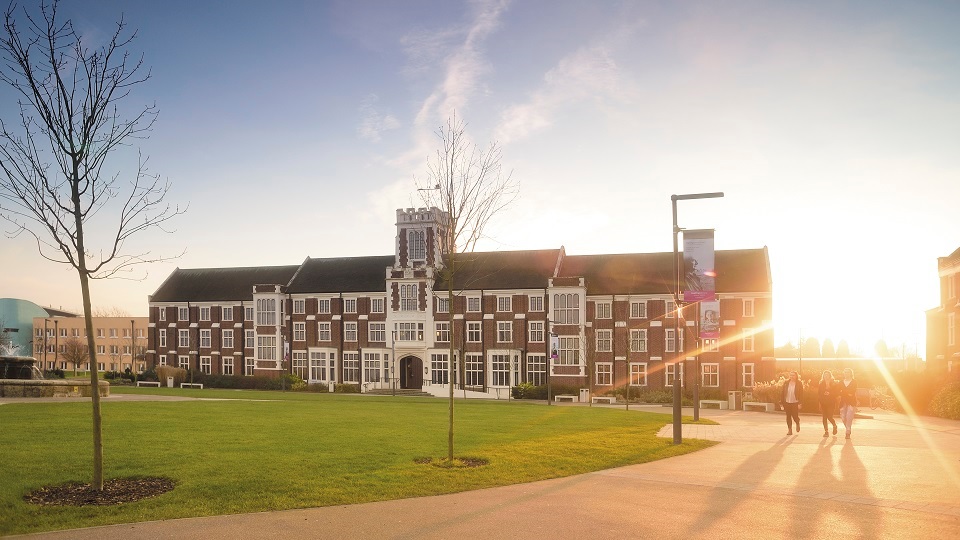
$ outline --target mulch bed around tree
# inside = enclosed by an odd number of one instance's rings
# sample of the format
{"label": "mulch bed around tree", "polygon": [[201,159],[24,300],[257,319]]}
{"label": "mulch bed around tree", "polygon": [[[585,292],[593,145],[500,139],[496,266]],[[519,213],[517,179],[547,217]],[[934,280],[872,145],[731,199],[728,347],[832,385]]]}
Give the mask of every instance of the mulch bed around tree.
{"label": "mulch bed around tree", "polygon": [[103,491],[96,491],[88,484],[73,482],[56,486],[49,486],[40,488],[24,496],[25,501],[34,504],[53,506],[100,506],[115,505],[133,502],[159,495],[172,490],[175,486],[175,482],[169,478],[153,477],[141,477],[137,478],[117,478],[104,481]]}

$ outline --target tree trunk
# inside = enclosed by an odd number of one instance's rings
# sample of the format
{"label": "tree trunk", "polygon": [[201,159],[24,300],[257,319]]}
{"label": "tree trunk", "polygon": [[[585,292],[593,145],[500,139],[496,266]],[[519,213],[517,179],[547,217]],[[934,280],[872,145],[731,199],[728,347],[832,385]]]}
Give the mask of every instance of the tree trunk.
{"label": "tree trunk", "polygon": [[454,343],[454,301],[453,284],[454,256],[451,250],[450,257],[450,269],[447,280],[448,286],[448,315],[450,336],[449,341],[448,375],[449,387],[449,415],[448,438],[448,460],[452,463],[454,456],[454,377],[455,370]]}

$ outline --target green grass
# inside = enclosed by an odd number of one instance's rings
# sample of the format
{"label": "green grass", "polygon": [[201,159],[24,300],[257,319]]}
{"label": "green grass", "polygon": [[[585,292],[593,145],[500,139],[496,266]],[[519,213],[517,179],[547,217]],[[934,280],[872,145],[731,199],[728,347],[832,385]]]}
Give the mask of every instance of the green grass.
{"label": "green grass", "polygon": [[0,535],[150,520],[357,503],[447,493],[554,478],[669,457],[711,446],[711,442],[687,439],[678,447],[654,434],[671,419],[668,415],[605,408],[549,407],[529,403],[497,401],[458,401],[456,405],[456,455],[488,459],[488,466],[448,469],[413,462],[416,458],[446,456],[447,404],[446,400],[319,394],[217,390],[125,389],[117,393],[146,393],[228,398],[221,401],[147,402],[105,400],[103,404],[104,461],[106,478],[130,476],[168,476],[178,482],[174,491],[135,503],[106,507],[44,507],[27,504],[22,496],[38,487],[72,481],[89,482],[91,471],[90,402],[9,404],[0,406]]}

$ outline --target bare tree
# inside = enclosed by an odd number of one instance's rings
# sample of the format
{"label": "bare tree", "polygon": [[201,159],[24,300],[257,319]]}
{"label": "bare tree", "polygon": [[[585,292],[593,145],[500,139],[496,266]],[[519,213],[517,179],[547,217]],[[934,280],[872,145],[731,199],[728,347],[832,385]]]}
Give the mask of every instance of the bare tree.
{"label": "bare tree", "polygon": [[[519,187],[510,173],[503,174],[501,163],[502,151],[498,143],[494,142],[484,149],[471,142],[467,136],[465,123],[454,115],[435,132],[442,144],[433,158],[428,160],[426,179],[416,182],[425,206],[438,208],[446,214],[446,231],[439,238],[441,252],[445,257],[445,262],[439,269],[439,275],[447,285],[449,326],[452,332],[454,325],[454,278],[458,271],[458,254],[473,252],[491,218],[497,214],[517,198]],[[448,362],[449,389],[448,460],[454,460],[454,404],[455,342],[451,337]]]}
{"label": "bare tree", "polygon": [[[12,225],[11,236],[26,234],[35,241],[41,256],[51,261],[68,264],[78,271],[91,366],[94,465],[92,486],[99,491],[103,488],[101,417],[89,281],[132,271],[134,265],[164,259],[131,247],[133,235],[162,225],[183,211],[164,202],[170,185],[149,174],[142,154],[135,169],[123,178],[108,157],[146,135],[158,114],[154,105],[133,108],[133,114],[125,115],[118,107],[136,86],[148,80],[151,73],[143,67],[143,57],[132,57],[127,50],[136,36],[121,18],[103,45],[93,49],[76,31],[71,21],[58,19],[57,2],[42,2],[38,11],[12,5],[6,10],[0,44],[3,64],[0,68],[0,79],[18,93],[18,118],[15,125],[0,120],[0,216]],[[91,231],[108,231],[89,236]]]}
{"label": "bare tree", "polygon": [[74,368],[74,376],[76,376],[80,364],[89,361],[89,357],[88,346],[82,342],[79,338],[73,337],[64,342],[64,350],[61,356],[67,361],[73,364]]}
{"label": "bare tree", "polygon": [[93,308],[93,317],[130,317],[129,312],[119,307],[115,306],[105,307],[100,306]]}

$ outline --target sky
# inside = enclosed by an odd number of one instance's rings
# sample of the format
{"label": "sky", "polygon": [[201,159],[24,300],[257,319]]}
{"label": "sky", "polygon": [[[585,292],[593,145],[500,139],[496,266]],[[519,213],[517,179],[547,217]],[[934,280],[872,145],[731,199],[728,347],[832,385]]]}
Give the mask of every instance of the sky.
{"label": "sky", "polygon": [[[520,185],[520,198],[489,225],[481,250],[565,249],[568,254],[663,252],[672,250],[670,194],[722,191],[724,198],[679,202],[678,226],[716,229],[716,249],[769,248],[776,345],[809,337],[848,341],[853,351],[870,355],[877,340],[924,353],[925,311],[939,304],[937,260],[960,247],[960,37],[955,30],[960,4],[952,2],[602,1],[271,1],[66,1],[60,8],[90,43],[102,43],[120,16],[139,33],[129,50],[142,55],[152,75],[123,102],[124,111],[155,103],[160,112],[150,137],[118,153],[113,170],[129,173],[136,150],[149,157],[150,171],[173,185],[166,200],[190,208],[167,228],[137,236],[137,246],[176,260],[147,265],[133,276],[93,284],[93,305],[146,316],[147,298],[175,268],[298,264],[307,257],[386,255],[393,253],[395,209],[421,205],[414,189],[438,143],[435,131],[454,113],[466,122],[470,138],[482,146],[496,140],[503,148],[502,164]],[[38,257],[34,242],[0,236],[0,295],[80,311],[81,302],[76,272]],[[16,102],[7,88],[0,89],[0,118],[15,118]],[[101,214],[99,226],[106,230],[110,216]]]}

